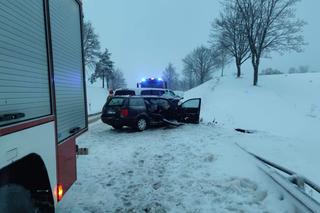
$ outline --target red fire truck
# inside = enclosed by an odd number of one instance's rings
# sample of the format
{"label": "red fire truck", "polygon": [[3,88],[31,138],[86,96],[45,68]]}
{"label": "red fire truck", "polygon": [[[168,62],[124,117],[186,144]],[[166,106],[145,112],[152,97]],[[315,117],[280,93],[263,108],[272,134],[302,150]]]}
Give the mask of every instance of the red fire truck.
{"label": "red fire truck", "polygon": [[76,179],[76,137],[87,130],[87,113],[82,41],[82,4],[80,0],[0,0],[0,212],[53,212],[57,202],[61,200],[65,192],[69,189]]}

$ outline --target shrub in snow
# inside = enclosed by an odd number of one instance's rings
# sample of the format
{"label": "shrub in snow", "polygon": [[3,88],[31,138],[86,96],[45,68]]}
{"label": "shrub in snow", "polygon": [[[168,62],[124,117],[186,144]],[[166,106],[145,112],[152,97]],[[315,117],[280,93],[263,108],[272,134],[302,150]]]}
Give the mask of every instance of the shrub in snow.
{"label": "shrub in snow", "polygon": [[260,74],[261,75],[271,75],[280,74],[284,74],[282,72],[276,69],[268,68],[263,70],[262,71]]}
{"label": "shrub in snow", "polygon": [[301,66],[298,68],[291,67],[288,72],[289,74],[300,73],[306,73],[310,72],[309,67],[310,66]]}

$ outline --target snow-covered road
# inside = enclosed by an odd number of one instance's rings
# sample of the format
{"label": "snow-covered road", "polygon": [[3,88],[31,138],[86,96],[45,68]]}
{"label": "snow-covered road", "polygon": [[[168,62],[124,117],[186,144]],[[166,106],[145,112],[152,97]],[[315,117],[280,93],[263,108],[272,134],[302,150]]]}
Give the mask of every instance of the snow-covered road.
{"label": "snow-covered road", "polygon": [[235,145],[239,136],[243,138],[239,133],[214,125],[205,124],[195,125],[187,125],[169,129],[164,127],[151,129],[144,132],[134,132],[129,129],[124,129],[120,131],[114,130],[98,121],[90,126],[90,130],[78,139],[79,147],[89,147],[89,155],[78,157],[78,180],[66,195],[63,200],[58,206],[58,212],[192,212],[292,212],[290,204],[280,196],[269,181],[256,167],[256,162]]}

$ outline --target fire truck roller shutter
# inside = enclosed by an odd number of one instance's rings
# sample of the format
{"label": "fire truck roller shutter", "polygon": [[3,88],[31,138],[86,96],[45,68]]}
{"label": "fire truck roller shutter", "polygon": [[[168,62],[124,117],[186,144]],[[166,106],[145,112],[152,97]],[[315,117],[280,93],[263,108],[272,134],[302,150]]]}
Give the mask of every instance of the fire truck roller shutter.
{"label": "fire truck roller shutter", "polygon": [[51,20],[52,46],[53,52],[53,62],[56,99],[57,121],[58,141],[60,142],[82,129],[86,127],[86,114],[83,79],[84,79],[83,70],[80,19],[80,9],[78,3],[74,0],[50,0],[49,5]]}
{"label": "fire truck roller shutter", "polygon": [[44,11],[43,0],[30,0],[26,1],[20,0],[12,1],[4,0],[0,0],[0,127],[23,121],[41,117],[51,114],[51,110],[48,67]]}

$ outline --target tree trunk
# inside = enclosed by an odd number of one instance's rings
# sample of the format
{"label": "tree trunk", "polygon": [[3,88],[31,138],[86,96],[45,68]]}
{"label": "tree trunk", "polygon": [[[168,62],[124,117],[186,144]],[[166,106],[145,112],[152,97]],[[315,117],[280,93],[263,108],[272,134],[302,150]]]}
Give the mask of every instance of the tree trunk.
{"label": "tree trunk", "polygon": [[104,80],[105,78],[104,77],[104,73],[102,76],[102,88],[105,88],[104,82],[105,84]]}
{"label": "tree trunk", "polygon": [[109,79],[107,75],[106,78],[106,86],[108,90],[110,89],[109,86]]}
{"label": "tree trunk", "polygon": [[240,78],[241,76],[241,64],[238,63],[236,64],[237,68],[237,78]]}
{"label": "tree trunk", "polygon": [[254,76],[253,85],[256,86],[257,86],[258,82],[258,71],[259,67],[258,69],[259,65],[254,65]]}
{"label": "tree trunk", "polygon": [[259,56],[252,56],[252,63],[254,71],[253,85],[256,86],[258,85],[258,78],[259,66],[260,60]]}
{"label": "tree trunk", "polygon": [[241,59],[240,61],[238,57],[235,57],[236,66],[237,70],[237,78],[240,78],[241,76]]}

